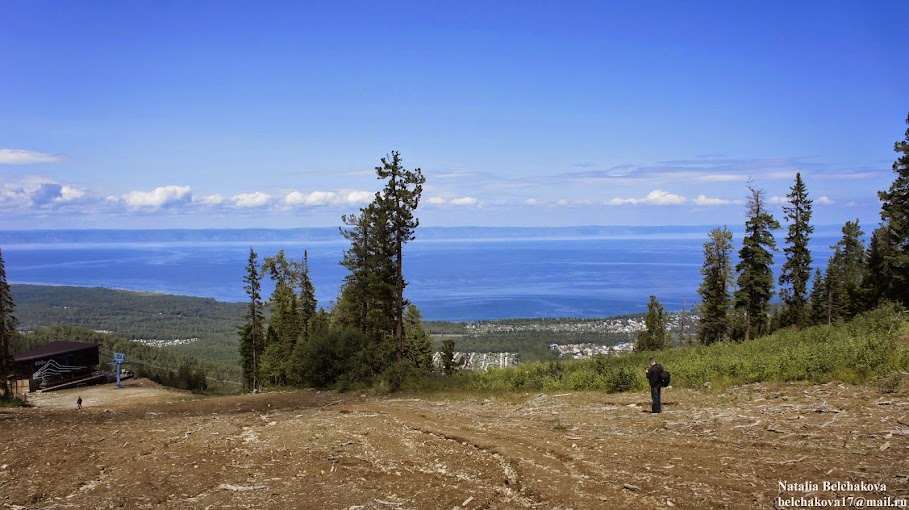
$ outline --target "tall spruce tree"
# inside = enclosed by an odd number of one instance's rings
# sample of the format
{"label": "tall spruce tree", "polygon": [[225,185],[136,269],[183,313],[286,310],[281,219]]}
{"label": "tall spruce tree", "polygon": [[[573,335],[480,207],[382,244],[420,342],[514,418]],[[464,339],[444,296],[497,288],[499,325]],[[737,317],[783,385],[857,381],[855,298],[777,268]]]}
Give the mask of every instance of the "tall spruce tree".
{"label": "tall spruce tree", "polygon": [[789,223],[784,251],[786,258],[779,277],[780,297],[783,305],[781,326],[794,326],[802,328],[808,325],[809,320],[808,297],[808,285],[811,275],[812,258],[808,245],[814,228],[810,223],[812,211],[812,201],[808,197],[808,192],[798,172],[794,184],[787,195],[787,205],[783,206],[784,216]]}
{"label": "tall spruce tree", "polygon": [[302,337],[305,338],[309,321],[315,316],[317,305],[318,305],[315,294],[315,289],[310,276],[310,271],[308,257],[308,251],[304,250],[303,262],[300,264],[299,277],[300,294],[299,298],[300,322],[302,333]]}
{"label": "tall spruce tree", "polygon": [[727,339],[730,331],[729,311],[732,303],[730,290],[733,278],[731,259],[732,247],[732,234],[725,226],[712,229],[708,234],[709,239],[704,245],[704,263],[701,270],[703,280],[698,290],[702,300],[700,308],[700,318],[698,324],[698,338],[702,344],[707,345]]}
{"label": "tall spruce tree", "polygon": [[297,289],[299,284],[299,264],[287,258],[283,249],[272,257],[266,257],[262,266],[262,274],[267,274],[275,286],[267,303],[272,310],[268,318],[268,326],[261,367],[264,375],[266,372],[273,384],[287,384],[288,362],[296,344],[303,334]]}
{"label": "tall spruce tree", "polygon": [[826,324],[830,322],[831,316],[829,306],[830,304],[826,280],[820,268],[816,268],[812,282],[812,288],[810,296],[810,315],[809,320],[812,325]]}
{"label": "tall spruce tree", "polygon": [[14,315],[15,305],[7,279],[4,261],[0,250],[0,390],[2,399],[11,399],[11,393],[8,383],[8,377],[12,371],[13,365],[11,351],[11,346],[17,333],[18,320]]}
{"label": "tall spruce tree", "polygon": [[245,316],[246,322],[240,329],[240,353],[244,387],[251,391],[259,391],[259,368],[264,348],[265,336],[265,322],[261,292],[261,276],[258,269],[257,253],[251,248],[244,278],[244,289],[249,299]]}
{"label": "tall spruce tree", "polygon": [[662,304],[657,300],[655,296],[651,295],[649,299],[648,308],[648,312],[645,318],[645,329],[638,334],[635,346],[636,350],[640,351],[661,350],[670,347],[666,330],[666,318],[664,315]]}
{"label": "tall spruce tree", "polygon": [[740,261],[736,266],[738,289],[735,293],[735,307],[743,312],[745,320],[744,331],[744,341],[749,340],[764,333],[767,325],[769,302],[774,292],[774,280],[772,268],[773,260],[772,251],[776,251],[776,243],[771,231],[782,228],[766,207],[765,191],[755,188],[749,184],[748,217],[745,226],[745,235],[743,241],[743,246],[739,252]]}
{"label": "tall spruce tree", "polygon": [[[898,156],[891,168],[896,175],[888,190],[877,192],[882,203],[880,225],[872,237],[872,253],[869,257],[869,280],[866,284],[873,299],[895,301],[909,307],[909,128],[907,128],[904,140],[895,142],[894,149]],[[905,121],[909,126],[909,115]]]}
{"label": "tall spruce tree", "polygon": [[381,158],[382,165],[375,168],[378,178],[387,180],[382,193],[376,195],[376,199],[388,216],[388,220],[394,240],[395,252],[395,284],[396,292],[395,315],[395,337],[397,341],[397,350],[396,357],[399,362],[402,358],[404,346],[403,316],[405,307],[404,290],[406,284],[403,274],[403,245],[415,238],[414,233],[420,222],[414,215],[420,200],[425,179],[420,168],[409,170],[404,168],[399,152],[393,150],[390,158]]}
{"label": "tall spruce tree", "polygon": [[825,279],[828,304],[828,323],[840,320],[849,320],[864,309],[863,293],[863,284],[865,280],[866,264],[867,258],[863,240],[864,233],[860,228],[858,218],[854,221],[847,221],[842,229],[843,237],[833,246],[834,252],[828,263]]}
{"label": "tall spruce tree", "polygon": [[405,340],[405,345],[404,358],[411,362],[418,370],[426,372],[431,371],[433,367],[433,356],[434,352],[432,339],[422,326],[422,315],[417,307],[412,303],[407,305],[404,318]]}
{"label": "tall spruce tree", "polygon": [[339,324],[359,331],[376,341],[394,334],[396,297],[396,276],[394,258],[394,239],[391,233],[387,215],[378,202],[374,201],[360,210],[360,215],[346,215],[341,218],[348,228],[341,228],[342,235],[351,242],[351,247],[346,251],[340,264],[349,270],[334,314]]}

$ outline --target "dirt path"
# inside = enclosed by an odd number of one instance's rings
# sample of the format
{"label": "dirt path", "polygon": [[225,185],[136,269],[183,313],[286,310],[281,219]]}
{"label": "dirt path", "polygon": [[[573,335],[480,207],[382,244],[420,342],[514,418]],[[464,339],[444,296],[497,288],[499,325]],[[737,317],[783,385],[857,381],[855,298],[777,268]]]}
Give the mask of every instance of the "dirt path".
{"label": "dirt path", "polygon": [[[212,508],[463,509],[486,508],[774,508],[781,498],[909,498],[909,396],[905,393],[882,395],[873,389],[840,385],[774,387],[753,385],[724,392],[667,390],[662,416],[641,412],[649,405],[644,394],[605,395],[592,393],[509,395],[487,398],[423,396],[408,398],[312,391],[210,398],[200,398],[131,380],[119,391],[109,386],[69,391],[34,400],[38,408],[0,411],[0,502],[7,508]],[[825,491],[824,481],[887,485],[881,492],[844,487]],[[84,410],[74,410],[77,395],[83,396]],[[782,489],[779,482],[804,485]]]}

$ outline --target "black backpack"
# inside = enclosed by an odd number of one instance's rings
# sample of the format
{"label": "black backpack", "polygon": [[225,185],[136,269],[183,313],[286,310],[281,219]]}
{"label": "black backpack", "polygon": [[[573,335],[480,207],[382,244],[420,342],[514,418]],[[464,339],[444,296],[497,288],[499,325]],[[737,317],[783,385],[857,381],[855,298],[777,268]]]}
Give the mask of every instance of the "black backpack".
{"label": "black backpack", "polygon": [[666,370],[664,368],[660,374],[660,378],[659,380],[662,387],[667,387],[670,385],[671,377],[670,373]]}

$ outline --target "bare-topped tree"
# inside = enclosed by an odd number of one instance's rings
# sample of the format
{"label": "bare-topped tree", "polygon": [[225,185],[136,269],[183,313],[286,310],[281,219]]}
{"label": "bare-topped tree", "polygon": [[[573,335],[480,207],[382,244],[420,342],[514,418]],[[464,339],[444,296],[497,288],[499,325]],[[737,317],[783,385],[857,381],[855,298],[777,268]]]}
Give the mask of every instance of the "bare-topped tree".
{"label": "bare-topped tree", "polygon": [[403,274],[403,245],[415,238],[414,233],[420,221],[413,215],[419,204],[425,178],[419,168],[412,170],[405,169],[399,152],[392,151],[391,156],[381,159],[382,165],[375,168],[378,178],[387,180],[384,189],[376,195],[376,200],[387,213],[389,225],[394,238],[395,252],[395,271],[396,291],[395,316],[395,335],[397,346],[396,358],[399,362],[402,358],[404,341],[403,318],[405,303],[403,295],[406,284]]}
{"label": "bare-topped tree", "polygon": [[735,293],[735,307],[745,313],[745,341],[764,332],[768,321],[768,313],[769,302],[774,292],[773,261],[772,251],[778,251],[771,231],[782,228],[766,207],[765,191],[754,187],[749,181],[748,219],[745,225],[745,235],[742,248],[739,252],[740,260],[736,267],[738,289]]}

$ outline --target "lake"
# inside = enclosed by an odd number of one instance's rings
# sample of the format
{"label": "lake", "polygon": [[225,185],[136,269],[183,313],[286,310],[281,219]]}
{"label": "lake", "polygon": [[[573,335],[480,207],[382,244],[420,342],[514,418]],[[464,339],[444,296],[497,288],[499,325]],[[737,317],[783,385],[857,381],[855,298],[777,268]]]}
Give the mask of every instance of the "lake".
{"label": "lake", "polygon": [[[405,247],[406,296],[420,308],[426,319],[461,321],[525,317],[601,317],[645,311],[650,294],[657,296],[667,310],[678,310],[700,301],[697,293],[708,227],[583,227],[559,229],[505,229],[501,228],[429,229],[418,231],[419,238]],[[299,260],[306,249],[319,304],[328,308],[336,297],[347,271],[338,263],[347,245],[335,229],[297,229],[292,231],[270,230],[232,231],[0,231],[8,281],[18,283],[105,287],[207,297],[225,301],[245,301],[242,280],[250,246],[258,252],[260,261],[283,248],[288,256]],[[816,262],[824,265],[840,235],[837,226],[815,234],[810,247]],[[782,247],[775,257],[777,270],[783,259]],[[736,245],[741,241],[741,233],[734,232]],[[272,290],[267,281],[263,287],[266,295]]]}

